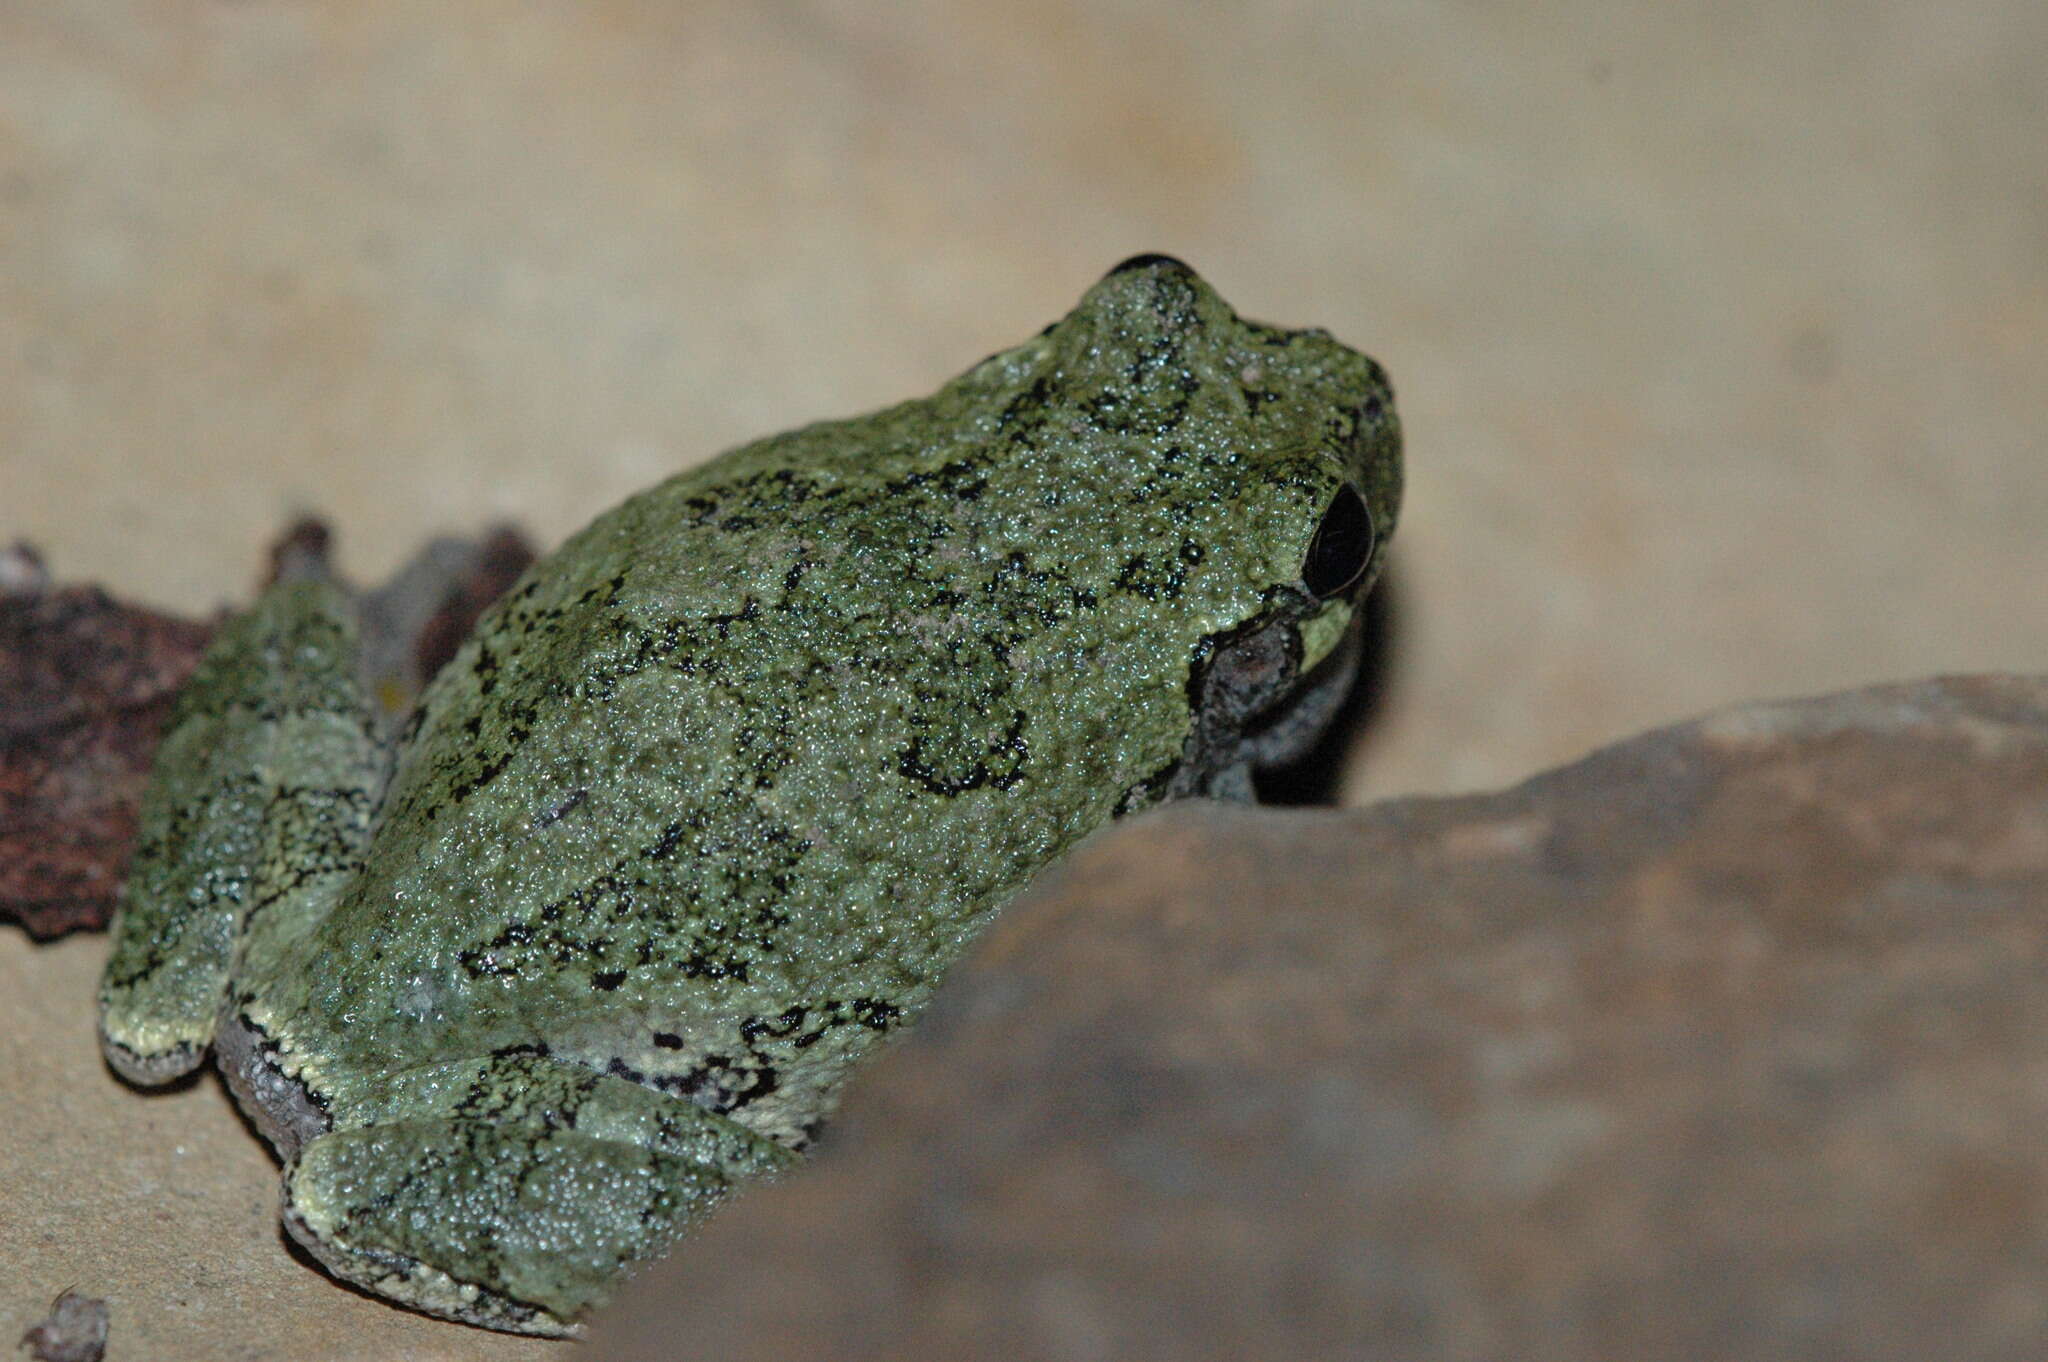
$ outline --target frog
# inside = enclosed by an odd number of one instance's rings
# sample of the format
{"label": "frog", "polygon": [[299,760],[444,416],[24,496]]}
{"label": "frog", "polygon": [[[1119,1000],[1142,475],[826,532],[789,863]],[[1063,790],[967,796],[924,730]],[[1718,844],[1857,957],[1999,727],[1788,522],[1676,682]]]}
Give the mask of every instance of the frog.
{"label": "frog", "polygon": [[1061,321],[969,368],[931,396],[753,441],[631,496],[541,559],[485,614],[400,723],[382,723],[366,687],[352,597],[322,570],[288,572],[222,630],[173,707],[139,813],[139,838],[99,995],[99,1037],[110,1068],[137,1086],[164,1085],[212,1060],[281,1163],[282,1227],[335,1277],[415,1310],[506,1332],[573,1336],[623,1277],[701,1223],[735,1190],[800,1164],[852,1075],[920,1016],[951,964],[1031,881],[1097,830],[1174,799],[1252,799],[1253,772],[1299,756],[1329,722],[1358,666],[1365,594],[1380,571],[1400,508],[1402,437],[1385,371],[1326,332],[1245,321],[1185,262],[1144,254],[1112,268]]}

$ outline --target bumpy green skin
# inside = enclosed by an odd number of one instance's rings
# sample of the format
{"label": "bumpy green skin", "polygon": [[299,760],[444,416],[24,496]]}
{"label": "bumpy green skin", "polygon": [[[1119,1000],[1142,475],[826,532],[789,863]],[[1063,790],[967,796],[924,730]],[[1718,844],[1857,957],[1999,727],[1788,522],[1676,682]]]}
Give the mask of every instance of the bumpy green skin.
{"label": "bumpy green skin", "polygon": [[[144,849],[103,992],[103,1041],[116,1067],[145,1082],[191,1067],[214,1039],[231,1086],[286,1159],[285,1223],[336,1273],[415,1307],[498,1328],[563,1333],[635,1262],[657,1253],[737,1182],[788,1166],[830,1110],[848,1070],[916,1015],[967,942],[1036,872],[1111,818],[1179,794],[1241,792],[1245,767],[1306,735],[1272,718],[1337,665],[1380,551],[1355,544],[1356,580],[1304,568],[1325,512],[1354,489],[1385,546],[1399,504],[1399,435],[1383,373],[1324,334],[1247,324],[1183,264],[1151,256],[1119,266],[1047,332],[978,365],[928,399],[763,440],[668,481],[598,518],[510,592],[427,690],[385,784],[365,742],[331,590],[289,583],[223,639],[164,747]],[[321,646],[279,646],[292,629],[321,633]],[[373,832],[360,816],[382,785]]]}

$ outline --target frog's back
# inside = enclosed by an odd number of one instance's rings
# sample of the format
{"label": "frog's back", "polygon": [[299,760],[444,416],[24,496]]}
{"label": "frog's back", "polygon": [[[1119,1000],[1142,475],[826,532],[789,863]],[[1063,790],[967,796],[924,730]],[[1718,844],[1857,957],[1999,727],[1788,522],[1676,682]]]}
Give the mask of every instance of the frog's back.
{"label": "frog's back", "polygon": [[1177,755],[1185,735],[1182,677],[1146,674],[1127,621],[1104,628],[1087,603],[1102,587],[1049,564],[1044,548],[990,544],[1009,509],[987,488],[982,453],[892,444],[885,428],[815,429],[665,484],[606,515],[508,595],[428,691],[388,793],[366,873],[295,963],[300,1019],[354,1052],[427,1059],[532,1045],[734,1110],[754,1099],[765,1126],[789,1138],[810,1122],[809,1097],[917,1005],[978,919]]}

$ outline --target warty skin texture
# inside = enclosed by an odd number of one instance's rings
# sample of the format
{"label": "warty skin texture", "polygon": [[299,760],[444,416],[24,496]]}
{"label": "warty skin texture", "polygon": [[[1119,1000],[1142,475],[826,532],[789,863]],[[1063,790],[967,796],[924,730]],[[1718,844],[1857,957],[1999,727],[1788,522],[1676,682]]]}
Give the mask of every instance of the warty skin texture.
{"label": "warty skin texture", "polygon": [[606,513],[537,566],[486,615],[386,754],[354,686],[349,603],[330,582],[283,582],[217,644],[173,718],[144,816],[145,839],[102,992],[102,1037],[115,1068],[146,1083],[190,1069],[214,1042],[230,1084],[286,1160],[285,1224],[337,1274],[416,1307],[493,1327],[559,1333],[741,1181],[783,1169],[810,1140],[851,1068],[915,1016],[976,931],[1042,868],[1110,819],[1182,794],[1248,795],[1248,766],[1286,756],[1310,739],[1347,681],[1359,600],[1375,575],[1400,502],[1399,429],[1379,366],[1321,333],[1248,324],[1179,261],[1145,256],[1111,271],[1064,320],[918,401],[761,440],[678,476]]}

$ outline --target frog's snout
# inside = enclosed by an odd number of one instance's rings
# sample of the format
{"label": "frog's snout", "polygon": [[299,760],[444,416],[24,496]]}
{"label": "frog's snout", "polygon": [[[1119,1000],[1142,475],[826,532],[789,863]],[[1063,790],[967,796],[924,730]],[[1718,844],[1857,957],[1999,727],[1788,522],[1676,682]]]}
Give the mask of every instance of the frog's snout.
{"label": "frog's snout", "polygon": [[1104,278],[1108,278],[1134,271],[1157,269],[1169,270],[1191,275],[1195,272],[1183,261],[1173,256],[1161,253],[1140,253],[1127,258],[1107,271]]}

